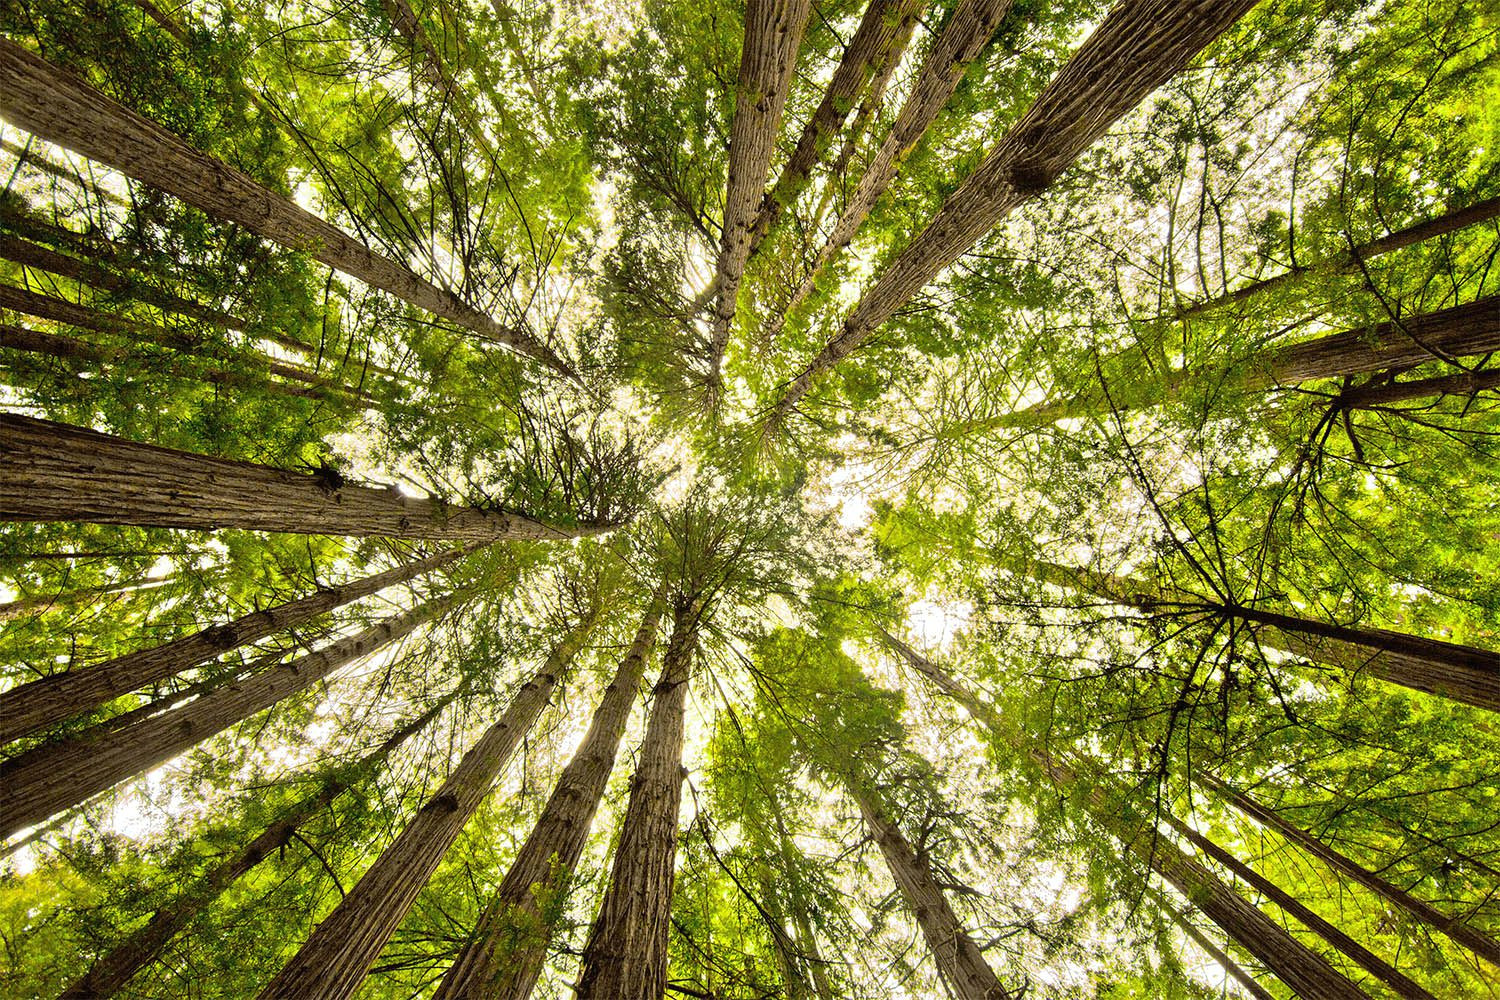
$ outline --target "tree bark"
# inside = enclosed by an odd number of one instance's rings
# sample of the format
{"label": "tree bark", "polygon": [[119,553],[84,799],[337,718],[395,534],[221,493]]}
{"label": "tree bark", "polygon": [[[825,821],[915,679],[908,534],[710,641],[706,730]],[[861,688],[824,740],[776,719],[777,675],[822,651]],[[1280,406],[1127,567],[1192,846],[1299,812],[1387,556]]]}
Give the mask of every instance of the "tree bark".
{"label": "tree bark", "polygon": [[1433,995],[1294,897],[1215,842],[1180,821],[1168,812],[1163,814],[1167,825],[1203,853],[1227,868],[1236,878],[1260,892],[1283,911],[1297,920],[1355,963],[1391,988],[1398,996],[1411,1000],[1437,1000]]}
{"label": "tree bark", "polygon": [[79,804],[130,777],[157,766],[189,748],[310,687],[343,666],[382,647],[441,615],[453,602],[451,598],[428,603],[283,665],[251,676],[243,682],[219,688],[188,704],[95,739],[80,737],[63,740],[25,755],[26,760],[0,763],[0,838],[9,837],[19,830]]}
{"label": "tree bark", "polygon": [[306,622],[343,605],[443,567],[481,547],[478,542],[403,564],[381,573],[335,587],[323,588],[304,598],[246,614],[234,620],[155,647],[133,652],[97,665],[47,677],[0,693],[0,744],[17,739],[47,725],[90,710],[116,698],[213,659],[229,651]]}
{"label": "tree bark", "polygon": [[537,673],[521,687],[503,714],[470,749],[437,792],[416,814],[289,962],[258,995],[261,1000],[346,1000],[358,990],[368,972],[457,837],[486,797],[515,750],[545,708],[562,675],[587,640],[596,618],[592,615],[559,641]]}
{"label": "tree bark", "polygon": [[660,608],[654,601],[595,713],[588,732],[564,771],[534,828],[481,917],[474,938],[467,943],[435,992],[432,1000],[525,1000],[531,995],[546,958],[555,918],[568,892],[573,872],[587,843],[594,816],[605,791],[657,632]]}
{"label": "tree bark", "polygon": [[1238,982],[1254,1000],[1277,1000],[1259,982],[1244,969],[1226,952],[1212,941],[1180,911],[1170,904],[1163,893],[1153,892],[1153,896],[1164,911],[1195,944],[1224,969],[1228,976]]}
{"label": "tree bark", "polygon": [[11,41],[0,38],[0,113],[14,125],[158,188],[215,217],[239,224],[260,236],[295,251],[302,252],[350,276],[572,377],[574,371],[551,350],[522,329],[504,326],[399,263],[373,251],[338,228],[265,187],[241,171],[196,150],[165,129],[109,99],[76,76],[58,69]]}
{"label": "tree bark", "polygon": [[660,1000],[666,989],[667,956],[681,792],[685,705],[696,649],[700,605],[697,598],[679,598],[674,609],[674,621],[631,789],[612,866],[611,877],[583,954],[579,979],[575,991],[578,1000]]}
{"label": "tree bark", "polygon": [[[166,574],[144,576],[109,586],[76,590],[60,593],[26,597],[0,605],[0,623],[34,612],[40,612],[55,607],[74,606],[169,585],[177,579],[175,571]],[[6,721],[3,714],[5,695],[0,695],[0,729],[4,728]]]}
{"label": "tree bark", "polygon": [[775,334],[785,322],[786,315],[797,309],[811,294],[822,271],[851,241],[896,176],[900,165],[919,143],[950,99],[970,66],[995,33],[1012,6],[1012,0],[961,0],[923,61],[911,91],[884,141],[867,167],[827,241],[821,247],[812,266],[770,333]]}
{"label": "tree bark", "polygon": [[1413,896],[1292,824],[1277,813],[1211,775],[1199,774],[1197,781],[1249,817],[1277,831],[1282,837],[1311,854],[1332,868],[1483,958],[1500,968],[1500,943],[1456,918],[1446,916],[1431,905]]}
{"label": "tree bark", "polygon": [[1255,0],[1122,0],[1048,85],[1027,112],[988,153],[978,168],[947,198],[937,215],[885,271],[861,300],[838,333],[788,387],[773,409],[775,423],[786,416],[817,380],[855,350],[898,309],[1019,205],[1040,195],[1088,147],[1157,88],[1177,75],[1199,52],[1259,2]]}
{"label": "tree bark", "polygon": [[554,540],[602,533],[611,526],[554,527],[516,513],[451,505],[439,499],[406,497],[396,490],[344,484],[337,475],[301,473],[137,443],[78,427],[9,414],[0,414],[0,520],[68,521],[206,530],[225,528],[282,532],[486,542],[500,540]]}
{"label": "tree bark", "polygon": [[241,849],[210,868],[153,913],[144,925],[94,962],[86,972],[60,995],[59,1000],[86,1000],[115,996],[137,972],[155,960],[164,946],[236,881],[273,853],[286,845],[302,825],[325,809],[353,784],[377,770],[388,756],[435,719],[460,693],[456,689],[415,719],[402,726],[385,741],[351,768],[342,769],[326,779],[315,793],[295,803]]}
{"label": "tree bark", "polygon": [[1147,613],[1171,611],[1200,612],[1242,620],[1262,627],[1258,638],[1271,647],[1327,665],[1357,673],[1363,671],[1391,683],[1494,711],[1500,711],[1500,654],[1487,650],[1383,629],[1342,626],[1199,597],[1176,590],[1163,590],[1146,581],[1038,560],[1033,571],[1037,579],[1063,587],[1083,590]]}
{"label": "tree bark", "polygon": [[878,846],[909,910],[916,920],[936,964],[940,977],[958,1000],[1011,1000],[1013,995],[1003,987],[976,944],[964,929],[940,888],[934,881],[925,859],[919,856],[895,824],[886,818],[867,790],[851,779],[846,784]]}
{"label": "tree bark", "polygon": [[717,303],[710,346],[710,389],[718,392],[722,358],[736,310],[738,290],[751,250],[759,203],[763,192],[800,43],[810,8],[810,0],[748,0],[741,61],[736,92],[736,109],[731,132],[722,244],[716,271]]}

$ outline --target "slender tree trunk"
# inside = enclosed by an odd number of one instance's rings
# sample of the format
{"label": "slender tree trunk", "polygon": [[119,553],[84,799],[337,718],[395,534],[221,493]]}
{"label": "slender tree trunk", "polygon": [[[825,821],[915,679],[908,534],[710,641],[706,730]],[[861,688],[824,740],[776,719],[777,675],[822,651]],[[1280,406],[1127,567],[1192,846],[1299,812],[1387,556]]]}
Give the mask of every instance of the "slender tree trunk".
{"label": "slender tree trunk", "polygon": [[799,48],[810,7],[810,0],[747,0],[744,37],[736,94],[736,108],[731,132],[722,244],[716,271],[717,302],[710,345],[710,390],[717,393],[720,383],[720,366],[735,314],[739,287],[752,247],[757,216]]}
{"label": "slender tree trunk", "polygon": [[545,809],[481,917],[474,938],[464,947],[435,992],[433,1000],[523,1000],[531,995],[544,964],[555,921],[568,892],[573,871],[585,847],[597,808],[602,799],[656,635],[661,609],[654,601],[595,713],[588,733],[561,775]]}
{"label": "slender tree trunk", "polygon": [[[1300,996],[1313,1000],[1367,1000],[1366,995],[1331,967],[1325,959],[1295,939],[1216,876],[1159,835],[1154,826],[1109,802],[1098,787],[1080,800],[1090,816],[1154,872],[1173,885],[1194,906]],[[1002,741],[1027,754],[1059,785],[1070,786],[1077,782],[1074,770],[1038,747],[1030,746],[1022,734],[939,665],[890,634],[881,632],[888,646]]]}
{"label": "slender tree trunk", "polygon": [[629,797],[611,872],[611,877],[583,954],[580,975],[575,991],[578,1000],[659,1000],[665,993],[670,917],[682,782],[682,756],[686,698],[696,649],[699,600],[679,598],[674,610],[674,621]]}
{"label": "slender tree trunk", "polygon": [[324,588],[304,598],[246,614],[234,620],[161,645],[121,656],[97,665],[44,678],[0,693],[0,743],[9,742],[50,724],[93,709],[111,700],[208,661],[229,651],[306,622],[343,605],[443,567],[479,548],[481,543],[473,543],[401,565],[381,573],[332,588]]}
{"label": "slender tree trunk", "polygon": [[556,646],[536,674],[519,690],[504,713],[466,754],[435,795],[422,806],[399,835],[318,927],[300,950],[259,994],[260,1000],[346,1000],[357,991],[387,943],[457,837],[488,794],[520,742],[544,710],[563,673],[586,642],[597,616],[591,615]]}
{"label": "slender tree trunk", "polygon": [[1040,195],[1088,147],[1157,88],[1177,75],[1196,55],[1258,2],[1254,0],[1122,0],[975,170],[946,201],[932,221],[879,277],[837,334],[790,385],[773,409],[778,420],[788,414],[814,383],[857,348],[898,309],[1018,206]]}
{"label": "slender tree trunk", "polygon": [[9,414],[0,414],[0,520],[65,521],[208,530],[227,528],[299,533],[381,536],[459,541],[548,540],[599,534],[609,526],[554,527],[516,513],[450,505],[440,499],[404,497],[398,490],[349,485],[329,473],[306,474],[137,443],[78,427]]}
{"label": "slender tree trunk", "polygon": [[15,43],[0,38],[0,113],[16,126],[156,187],[213,216],[240,224],[256,234],[295,251],[304,252],[335,269],[490,340],[509,347],[571,377],[573,370],[549,348],[521,329],[505,327],[399,263],[373,251],[338,228],[265,187],[242,172],[192,148],[175,135],[106,97],[72,74],[57,69]]}
{"label": "slender tree trunk", "polygon": [[[177,579],[175,571],[160,575],[147,575],[117,584],[58,593],[32,596],[0,604],[0,623],[32,613],[45,611],[55,607],[71,607],[169,585]],[[0,695],[0,729],[5,728],[7,721],[4,716],[5,695]]]}
{"label": "slender tree trunk", "polygon": [[183,751],[312,686],[341,667],[409,633],[443,613],[452,604],[452,598],[430,602],[289,663],[251,676],[242,683],[217,689],[181,707],[96,739],[70,738],[27,754],[25,762],[0,762],[0,838],[8,837],[21,829],[81,803],[123,781],[173,758]]}
{"label": "slender tree trunk", "polygon": [[1391,988],[1398,996],[1412,1000],[1437,1000],[1430,993],[1286,891],[1207,837],[1183,823],[1169,813],[1163,815],[1167,825],[1203,853],[1228,869],[1236,878],[1255,889],[1334,948]]}
{"label": "slender tree trunk", "polygon": [[1032,569],[1037,579],[1059,586],[1086,591],[1144,612],[1199,612],[1232,618],[1261,627],[1258,638],[1269,646],[1329,666],[1356,672],[1364,671],[1391,683],[1494,711],[1500,711],[1500,653],[1383,629],[1341,626],[1260,609],[1208,600],[1175,590],[1163,590],[1146,581],[1040,561]]}
{"label": "slender tree trunk", "polygon": [[240,850],[211,867],[159,909],[138,929],[93,963],[86,973],[60,994],[59,1000],[82,1000],[111,997],[119,993],[136,973],[156,959],[163,947],[230,886],[274,852],[287,845],[303,824],[323,811],[347,789],[382,766],[386,758],[435,719],[460,694],[457,689],[415,719],[407,723],[351,768],[343,769],[326,779],[319,791],[296,802]]}
{"label": "slender tree trunk", "polygon": [[1196,780],[1247,816],[1275,830],[1283,837],[1362,886],[1500,968],[1500,943],[1456,918],[1446,916],[1431,905],[1413,896],[1292,824],[1274,811],[1227,785],[1212,775],[1200,774]]}
{"label": "slender tree trunk", "polygon": [[1182,930],[1186,936],[1208,955],[1255,1000],[1277,1000],[1255,978],[1248,973],[1226,952],[1211,940],[1180,911],[1170,903],[1164,893],[1153,890],[1152,894],[1161,908]]}
{"label": "slender tree trunk", "polygon": [[1205,301],[1187,306],[1177,312],[1178,319],[1202,314],[1224,306],[1240,302],[1314,271],[1325,270],[1344,272],[1357,269],[1360,263],[1500,216],[1500,198],[1491,198],[1361,244],[1329,260],[1293,267],[1282,273]]}
{"label": "slender tree trunk", "polygon": [[1400,382],[1393,381],[1379,384],[1367,384],[1342,391],[1331,402],[1340,409],[1378,409],[1402,402],[1452,395],[1472,398],[1481,392],[1500,388],[1500,368],[1486,368],[1449,376],[1443,376]]}
{"label": "slender tree trunk", "polygon": [[958,1000],[1011,1000],[1012,994],[1003,987],[976,944],[964,929],[940,888],[934,881],[925,859],[919,856],[901,832],[883,813],[870,794],[855,781],[847,781],[846,786],[858,804],[862,816],[883,856],[909,910],[918,923],[942,979]]}
{"label": "slender tree trunk", "polygon": [[827,242],[821,247],[810,270],[772,330],[773,335],[785,321],[785,316],[799,307],[811,294],[822,271],[850,242],[896,176],[901,163],[915,149],[947,103],[968,70],[1009,12],[1013,0],[961,0],[929,51],[918,72],[913,88],[883,143],[863,173],[853,196],[849,199]]}

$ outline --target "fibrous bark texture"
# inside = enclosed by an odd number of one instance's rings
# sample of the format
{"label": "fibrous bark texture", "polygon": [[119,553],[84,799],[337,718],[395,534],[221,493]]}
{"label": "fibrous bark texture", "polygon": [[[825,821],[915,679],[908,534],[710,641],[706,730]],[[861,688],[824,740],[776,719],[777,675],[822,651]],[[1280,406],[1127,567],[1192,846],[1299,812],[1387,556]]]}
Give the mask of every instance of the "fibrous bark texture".
{"label": "fibrous bark texture", "polygon": [[686,699],[695,651],[699,608],[695,601],[679,600],[674,610],[674,622],[634,777],[607,888],[584,951],[576,994],[579,1000],[660,1000],[665,991],[668,941],[682,779],[682,755]]}
{"label": "fibrous bark texture", "polygon": [[469,541],[560,539],[600,533],[605,527],[557,528],[519,514],[450,505],[438,499],[405,497],[400,491],[345,484],[324,474],[306,474],[137,443],[78,427],[10,414],[0,414],[0,520],[70,521],[209,530],[226,528],[283,532]]}
{"label": "fibrous bark texture", "polygon": [[128,654],[96,665],[44,678],[0,693],[0,744],[15,739],[50,724],[92,709],[115,698],[208,661],[224,653],[308,621],[345,604],[442,567],[479,547],[479,542],[460,548],[447,550],[341,586],[322,589],[306,597],[252,613],[165,644]]}
{"label": "fibrous bark texture", "polygon": [[0,838],[6,837],[166,761],[186,749],[311,686],[339,668],[403,636],[439,616],[453,603],[449,598],[428,603],[291,662],[250,676],[244,682],[216,689],[190,703],[94,739],[78,737],[49,744],[18,759],[0,764]]}
{"label": "fibrous bark texture", "polygon": [[158,188],[218,218],[238,223],[261,237],[310,256],[354,278],[571,376],[572,371],[556,354],[525,331],[503,325],[395,261],[377,253],[334,226],[260,184],[241,171],[196,150],[174,134],[117,103],[72,74],[56,68],[10,40],[0,39],[0,113],[14,125]]}
{"label": "fibrous bark texture", "polygon": [[439,986],[432,1000],[525,1000],[531,995],[546,958],[555,917],[569,888],[569,881],[586,845],[592,822],[608,781],[655,638],[660,612],[653,604],[601,700],[585,738],[563,772],[547,804],[496,893],[485,908],[473,939],[464,947]]}

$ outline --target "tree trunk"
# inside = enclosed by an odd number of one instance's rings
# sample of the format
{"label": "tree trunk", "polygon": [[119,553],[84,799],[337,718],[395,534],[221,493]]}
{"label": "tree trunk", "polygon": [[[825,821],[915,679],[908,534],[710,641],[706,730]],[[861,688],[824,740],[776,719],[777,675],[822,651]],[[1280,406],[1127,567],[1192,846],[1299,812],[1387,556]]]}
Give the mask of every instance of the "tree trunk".
{"label": "tree trunk", "polygon": [[74,738],[63,740],[27,754],[24,761],[0,763],[0,839],[76,805],[132,776],[151,769],[195,745],[313,685],[341,667],[404,636],[443,613],[452,604],[452,598],[430,602],[289,663],[249,677],[244,682],[217,689],[190,703],[96,739]]}
{"label": "tree trunk", "polygon": [[1227,868],[1236,878],[1260,892],[1283,911],[1297,920],[1355,963],[1391,988],[1398,996],[1411,1000],[1437,1000],[1430,993],[1301,902],[1212,840],[1178,820],[1168,812],[1162,815],[1168,825],[1197,849]]}
{"label": "tree trunk", "polygon": [[1336,272],[1345,272],[1357,269],[1360,263],[1500,216],[1500,198],[1491,198],[1361,244],[1334,258],[1309,265],[1295,266],[1284,272],[1206,301],[1187,306],[1177,312],[1177,318],[1188,318],[1242,301],[1314,271],[1326,269]]}
{"label": "tree trunk", "polygon": [[86,1000],[110,997],[122,990],[136,973],[155,960],[165,945],[237,880],[274,852],[285,846],[304,823],[318,814],[355,783],[378,769],[387,757],[436,718],[461,693],[457,689],[398,730],[351,768],[341,769],[324,781],[319,791],[296,802],[244,847],[206,871],[153,914],[144,925],[94,962],[86,973],[61,994],[58,1000]]}
{"label": "tree trunk", "polygon": [[1367,889],[1482,957],[1496,967],[1500,967],[1500,943],[1456,918],[1445,916],[1431,905],[1413,896],[1292,824],[1277,813],[1210,775],[1200,774],[1197,780],[1247,816],[1274,829],[1283,837]]}
{"label": "tree trunk", "polygon": [[1083,590],[1144,612],[1202,612],[1262,626],[1258,636],[1266,645],[1319,663],[1357,673],[1364,671],[1391,683],[1494,711],[1500,711],[1500,654],[1488,650],[1382,629],[1341,626],[1199,597],[1173,589],[1165,590],[1143,580],[1039,561],[1032,570],[1037,579],[1062,587]]}
{"label": "tree trunk", "polygon": [[[0,604],[0,623],[35,612],[43,612],[54,607],[68,607],[91,603],[108,598],[162,587],[173,583],[177,578],[175,571],[164,574],[144,576],[120,583],[97,588],[89,588],[54,594],[31,596]],[[8,721],[3,714],[8,693],[0,696],[0,731],[7,727]]]}
{"label": "tree trunk", "polygon": [[741,61],[736,89],[736,108],[731,132],[722,244],[716,271],[717,302],[710,348],[710,390],[717,393],[720,382],[720,365],[735,314],[739,287],[751,249],[757,216],[800,43],[810,8],[810,0],[748,0]]}
{"label": "tree trunk", "polygon": [[564,771],[534,828],[481,917],[474,938],[464,947],[434,994],[432,1000],[525,1000],[531,995],[546,958],[556,915],[560,911],[616,758],[655,638],[661,610],[654,601],[603,697],[586,736]]}
{"label": "tree trunk", "polygon": [[1481,392],[1500,388],[1500,368],[1486,368],[1449,376],[1443,376],[1400,382],[1393,381],[1377,384],[1366,384],[1341,391],[1331,402],[1340,409],[1379,409],[1395,403],[1452,395],[1472,398]]}
{"label": "tree trunk", "polygon": [[950,99],[969,68],[1005,18],[1012,5],[1012,0],[960,0],[920,67],[915,82],[890,131],[866,169],[831,234],[779,320],[773,324],[772,333],[778,332],[786,317],[810,296],[823,269],[848,245],[897,174],[901,163],[916,147]]}
{"label": "tree trunk", "polygon": [[840,331],[789,386],[773,412],[783,418],[809,390],[813,383],[859,346],[896,311],[1019,205],[1043,193],[1057,176],[1124,115],[1179,72],[1199,53],[1259,0],[1122,0],[975,170],[946,201],[935,217],[886,270],[861,300]]}
{"label": "tree trunk", "polygon": [[919,856],[898,828],[884,816],[870,794],[855,781],[846,781],[846,786],[858,804],[862,816],[880,850],[910,912],[914,917],[932,954],[941,979],[959,1000],[1011,1000],[1012,994],[1003,987],[978,947],[962,926],[939,886],[934,881],[925,859]]}
{"label": "tree trunk", "polygon": [[304,252],[335,269],[488,339],[536,359],[570,377],[573,370],[549,348],[521,329],[505,327],[399,263],[373,251],[338,228],[263,186],[242,172],[192,148],[175,135],[106,97],[72,74],[57,69],[12,41],[0,38],[0,113],[16,126],[162,190],[216,218],[234,222],[293,251]]}
{"label": "tree trunk", "polygon": [[463,758],[435,795],[417,811],[405,828],[317,928],[295,956],[258,995],[261,1000],[346,1000],[358,990],[368,972],[457,837],[486,797],[515,750],[545,708],[561,676],[587,640],[597,616],[592,615],[570,631],[552,651],[536,674],[519,690],[500,719],[491,726]]}
{"label": "tree trunk", "polygon": [[[1194,906],[1300,996],[1313,1000],[1368,1000],[1365,994],[1332,968],[1321,956],[1304,946],[1214,875],[1159,835],[1153,825],[1107,801],[1099,787],[1079,800],[1092,818],[1154,872],[1173,885]],[[1073,769],[1038,747],[1030,745],[1022,734],[936,663],[882,630],[881,635],[895,652],[970,713],[972,717],[1001,740],[1032,758],[1058,785],[1069,786],[1077,780]]]}
{"label": "tree trunk", "polygon": [[598,534],[609,526],[553,527],[520,514],[451,505],[439,499],[405,497],[397,490],[345,484],[336,473],[306,474],[137,443],[78,427],[10,414],[0,414],[0,520],[68,521],[206,530],[229,528],[282,532],[464,541],[551,540]]}
{"label": "tree trunk", "polygon": [[1277,1000],[1255,978],[1248,973],[1226,952],[1212,941],[1185,916],[1186,911],[1180,911],[1171,905],[1164,893],[1153,891],[1152,895],[1162,909],[1196,945],[1208,955],[1255,1000]]}
{"label": "tree trunk", "polygon": [[213,659],[229,651],[306,622],[350,602],[443,567],[479,548],[481,543],[470,543],[340,586],[320,589],[307,597],[247,614],[234,620],[155,647],[128,654],[97,665],[47,677],[0,693],[0,745],[23,736],[47,725],[92,710],[108,701]]}
{"label": "tree trunk", "polygon": [[583,954],[579,980],[575,990],[578,1000],[660,1000],[665,993],[669,928],[683,771],[682,762],[686,698],[697,644],[699,600],[679,599],[674,610],[674,621],[631,789],[607,888]]}

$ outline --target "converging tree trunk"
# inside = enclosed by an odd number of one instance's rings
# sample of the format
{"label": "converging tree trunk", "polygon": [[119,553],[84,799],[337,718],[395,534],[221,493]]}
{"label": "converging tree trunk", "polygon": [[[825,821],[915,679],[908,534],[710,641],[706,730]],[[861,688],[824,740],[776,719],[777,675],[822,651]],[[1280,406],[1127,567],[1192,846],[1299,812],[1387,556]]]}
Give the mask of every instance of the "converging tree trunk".
{"label": "converging tree trunk", "polygon": [[97,665],[47,677],[0,693],[0,743],[11,741],[50,724],[93,709],[113,699],[213,659],[229,651],[306,622],[343,605],[443,567],[480,547],[483,543],[471,543],[461,548],[450,549],[338,587],[324,588],[304,598],[246,614],[234,620],[155,647],[133,652]]}
{"label": "converging tree trunk", "polygon": [[435,795],[421,807],[398,836],[318,927],[299,951],[259,994],[260,1000],[345,1000],[356,992],[387,943],[459,834],[487,795],[514,752],[546,706],[561,677],[586,642],[598,617],[595,611],[565,635],[535,675],[521,687],[502,716],[465,755]]}
{"label": "converging tree trunk", "polygon": [[1161,908],[1184,933],[1190,939],[1211,958],[1255,1000],[1277,1000],[1267,990],[1222,948],[1208,938],[1186,915],[1187,911],[1180,910],[1169,901],[1163,892],[1153,890],[1151,894]]}
{"label": "converging tree trunk", "polygon": [[527,1000],[541,972],[556,920],[568,892],[573,871],[585,847],[595,814],[602,799],[656,635],[661,606],[653,602],[595,713],[588,732],[561,776],[539,819],[496,892],[483,911],[474,938],[466,944],[434,993],[434,1000]]}
{"label": "converging tree trunk", "polygon": [[[0,622],[56,607],[76,607],[145,590],[152,590],[174,583],[178,574],[170,572],[162,575],[150,575],[107,586],[69,591],[53,594],[35,595],[0,604]],[[0,695],[0,728],[5,727],[4,710],[4,695]]]}
{"label": "converging tree trunk", "polygon": [[800,43],[810,8],[810,0],[747,0],[744,37],[736,94],[736,108],[730,136],[728,177],[723,226],[723,239],[716,272],[717,301],[710,347],[710,389],[717,392],[721,361],[735,314],[739,286],[751,248],[757,216]]}
{"label": "converging tree trunk", "polygon": [[611,877],[583,954],[579,979],[575,990],[578,1000],[659,1000],[665,993],[671,900],[673,894],[681,789],[686,697],[696,649],[701,606],[697,598],[678,597],[674,609],[673,630],[664,655],[662,672],[654,690],[654,698],[611,870]]}
{"label": "converging tree trunk", "polygon": [[221,459],[133,442],[83,428],[10,414],[0,414],[0,520],[69,521],[207,530],[237,528],[249,530],[462,541],[549,540],[596,534],[609,529],[601,525],[559,529],[516,513],[450,505],[441,500],[408,498],[396,490],[345,484],[335,473],[304,474],[240,461]]}
{"label": "converging tree trunk", "polygon": [[252,675],[241,683],[215,689],[197,700],[93,740],[81,737],[62,740],[25,754],[24,759],[0,763],[0,838],[8,837],[21,829],[74,806],[132,776],[147,771],[191,747],[308,688],[345,665],[380,648],[438,617],[453,604],[453,597],[430,602],[286,664]]}
{"label": "converging tree trunk", "polygon": [[1430,904],[1415,897],[1294,825],[1273,810],[1208,774],[1199,774],[1195,780],[1247,816],[1273,829],[1281,836],[1363,887],[1500,968],[1500,943],[1457,918],[1446,916]]}
{"label": "converging tree trunk", "polygon": [[1179,73],[1196,55],[1259,1],[1249,0],[1122,0],[974,171],[946,201],[930,223],[883,272],[835,336],[787,388],[772,409],[775,422],[787,415],[818,379],[855,350],[898,309],[1019,205],[1040,195],[1086,149],[1149,94]]}
{"label": "converging tree trunk", "polygon": [[882,812],[868,791],[852,780],[845,782],[876,842],[909,911],[914,917],[932,954],[941,978],[959,1000],[1011,1000],[1013,994],[1003,987],[976,944],[961,924],[927,865],[900,831]]}
{"label": "converging tree trunk", "polygon": [[59,1000],[88,1000],[115,996],[134,975],[157,958],[164,946],[237,880],[291,841],[303,824],[322,812],[348,788],[378,770],[393,752],[433,721],[460,693],[458,689],[438,701],[424,713],[398,729],[386,741],[351,767],[340,769],[323,781],[321,789],[290,806],[256,837],[174,894],[172,900],[154,912],[144,925],[94,962],[86,973],[60,994]]}
{"label": "converging tree trunk", "polygon": [[573,370],[554,352],[522,329],[504,326],[398,262],[377,253],[334,226],[234,168],[196,150],[175,135],[108,98],[71,73],[56,68],[10,40],[0,38],[0,114],[17,126],[166,192],[216,218],[234,222],[267,239],[318,260],[354,278],[571,376]]}

